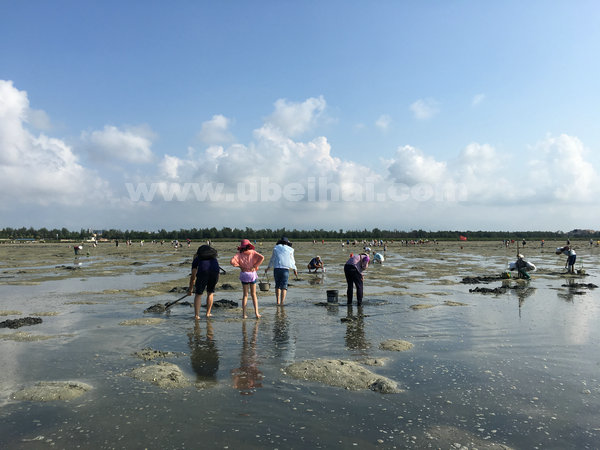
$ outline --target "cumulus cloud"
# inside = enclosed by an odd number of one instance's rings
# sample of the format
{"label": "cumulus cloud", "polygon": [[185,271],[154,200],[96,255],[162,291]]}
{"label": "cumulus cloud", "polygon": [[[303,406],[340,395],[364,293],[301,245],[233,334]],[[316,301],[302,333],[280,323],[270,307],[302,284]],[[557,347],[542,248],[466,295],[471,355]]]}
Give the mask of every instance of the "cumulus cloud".
{"label": "cumulus cloud", "polygon": [[515,190],[514,178],[510,181],[510,175],[514,172],[506,164],[506,158],[499,155],[491,145],[472,142],[461,151],[457,159],[449,165],[454,183],[462,183],[468,191],[469,202],[481,204],[491,202],[495,204],[505,204],[516,200],[520,201],[528,195],[528,186],[524,184]]}
{"label": "cumulus cloud", "polygon": [[215,115],[208,121],[202,123],[201,130],[198,134],[199,139],[204,143],[211,145],[229,143],[234,141],[234,138],[228,129],[231,122],[227,117],[220,115]]}
{"label": "cumulus cloud", "polygon": [[429,119],[433,117],[438,114],[440,110],[438,102],[433,99],[419,99],[410,105],[410,109],[413,113],[416,119],[423,120]]}
{"label": "cumulus cloud", "polygon": [[376,120],[375,125],[382,130],[387,130],[387,129],[391,123],[392,119],[389,115],[383,114]]}
{"label": "cumulus cloud", "polygon": [[545,200],[555,200],[565,202],[580,202],[595,201],[599,193],[600,180],[597,172],[591,163],[585,159],[589,152],[578,138],[564,134],[557,137],[550,136],[534,145],[531,150],[533,157],[528,163],[530,184],[536,188],[536,195]]}
{"label": "cumulus cloud", "polygon": [[437,183],[444,182],[447,177],[447,163],[439,161],[430,156],[426,156],[422,151],[412,146],[407,145],[397,149],[394,159],[389,163],[388,168],[389,174],[394,181],[410,185],[421,183]]}
{"label": "cumulus cloud", "polygon": [[106,198],[109,194],[108,185],[93,172],[80,165],[77,157],[69,146],[61,140],[49,137],[43,134],[33,135],[25,127],[25,122],[30,115],[27,93],[14,87],[11,81],[0,80],[0,198],[4,207],[31,203],[44,205],[58,204],[80,205],[87,199]]}
{"label": "cumulus cloud", "polygon": [[[448,156],[448,148],[429,152],[410,145],[401,145],[381,169],[375,170],[354,161],[338,156],[325,135],[300,140],[297,136],[315,127],[325,108],[325,101],[319,97],[295,104],[282,99],[275,103],[273,113],[254,132],[250,143],[227,141],[230,121],[217,114],[203,126],[206,147],[188,150],[186,155],[163,155],[157,165],[144,165],[153,160],[151,146],[155,135],[147,127],[123,128],[111,126],[81,135],[87,150],[98,159],[125,161],[134,170],[110,172],[110,166],[102,166],[104,177],[111,177],[111,185],[81,163],[75,151],[63,140],[31,132],[31,112],[26,92],[16,89],[11,82],[0,81],[0,207],[8,211],[18,206],[30,216],[32,210],[48,216],[59,210],[56,222],[79,224],[79,217],[120,218],[109,226],[149,228],[156,226],[190,227],[217,226],[300,227],[371,227],[453,229],[476,226],[482,229],[545,229],[572,216],[592,220],[596,218],[595,209],[580,206],[596,204],[600,179],[590,159],[591,153],[578,138],[569,135],[549,136],[519,154],[484,143],[472,142]],[[148,184],[146,192],[137,186],[126,189],[123,182],[126,175],[129,180]],[[124,197],[116,201],[111,191],[124,192]],[[150,187],[157,180],[162,182],[161,186]],[[52,205],[45,209],[38,205]]]}
{"label": "cumulus cloud", "polygon": [[150,128],[146,126],[142,126],[134,128],[122,129],[107,124],[102,130],[97,130],[90,132],[82,132],[81,136],[81,140],[83,147],[95,161],[121,161],[131,163],[149,163],[153,161],[154,157],[151,147],[154,134]]}
{"label": "cumulus cloud", "polygon": [[323,97],[319,96],[318,98],[310,98],[301,103],[297,102],[291,102],[285,99],[280,99],[275,102],[275,111],[266,119],[266,125],[270,126],[279,130],[283,135],[291,137],[299,136],[315,127],[319,118],[323,113],[326,107],[326,103]]}

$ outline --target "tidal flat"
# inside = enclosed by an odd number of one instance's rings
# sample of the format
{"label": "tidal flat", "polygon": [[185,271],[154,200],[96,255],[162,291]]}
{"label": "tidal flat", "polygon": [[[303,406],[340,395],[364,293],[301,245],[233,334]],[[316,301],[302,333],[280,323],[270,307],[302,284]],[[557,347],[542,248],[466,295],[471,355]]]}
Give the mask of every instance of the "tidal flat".
{"label": "tidal flat", "polygon": [[[586,275],[564,275],[565,257],[553,253],[562,242],[529,242],[518,250],[537,267],[530,281],[498,278],[516,258],[516,244],[506,247],[500,242],[441,242],[407,246],[388,241],[384,264],[371,264],[365,274],[365,297],[362,305],[347,305],[343,265],[351,252],[361,252],[362,244],[342,246],[341,242],[294,242],[299,278],[291,277],[285,306],[276,307],[272,274],[263,274],[275,242],[258,241],[255,248],[267,258],[260,271],[260,282],[271,282],[269,291],[257,291],[262,319],[242,319],[239,271],[228,264],[238,242],[215,242],[225,274],[220,277],[214,299],[235,307],[213,308],[211,319],[194,320],[191,296],[161,313],[143,313],[150,306],[179,299],[188,281],[193,255],[200,242],[177,249],[165,243],[87,245],[75,256],[72,244],[0,244],[0,322],[38,316],[43,321],[16,329],[0,328],[0,449],[77,448],[363,448],[593,449],[600,441],[600,303],[599,248],[584,241],[572,241],[577,253],[576,267]],[[325,261],[326,271],[310,275],[305,265],[317,254]],[[488,281],[468,285],[462,282],[467,277],[488,277]],[[338,303],[328,302],[327,290],[338,290]]]}

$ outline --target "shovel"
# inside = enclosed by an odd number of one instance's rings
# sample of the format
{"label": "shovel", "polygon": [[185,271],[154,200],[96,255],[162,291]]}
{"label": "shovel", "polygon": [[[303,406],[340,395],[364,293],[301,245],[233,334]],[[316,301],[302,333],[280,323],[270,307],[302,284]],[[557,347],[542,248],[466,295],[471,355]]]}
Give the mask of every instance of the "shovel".
{"label": "shovel", "polygon": [[171,302],[169,302],[165,303],[165,311],[169,308],[188,296],[187,292],[185,295],[178,299]]}

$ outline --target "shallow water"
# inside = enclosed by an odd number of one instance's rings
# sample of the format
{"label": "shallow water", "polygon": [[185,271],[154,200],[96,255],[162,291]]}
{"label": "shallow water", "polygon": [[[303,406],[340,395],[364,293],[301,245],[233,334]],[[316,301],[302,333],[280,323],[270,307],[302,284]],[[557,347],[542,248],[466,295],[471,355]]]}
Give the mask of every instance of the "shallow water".
{"label": "shallow water", "polygon": [[[365,275],[365,300],[362,308],[346,305],[342,262],[358,247],[342,249],[340,244],[309,244],[295,245],[299,265],[318,253],[326,261],[327,273],[312,275],[300,266],[300,281],[292,280],[285,308],[275,308],[273,291],[258,295],[263,318],[240,320],[241,310],[213,310],[214,318],[194,323],[191,307],[175,305],[169,314],[155,315],[166,320],[150,326],[121,326],[123,320],[146,317],[144,308],[180,297],[167,291],[189,274],[189,266],[178,264],[190,259],[194,249],[153,248],[150,243],[115,256],[116,249],[101,246],[96,249],[98,259],[120,258],[119,267],[104,266],[116,276],[95,277],[85,268],[60,280],[44,281],[42,272],[36,286],[0,285],[0,310],[19,310],[24,317],[35,311],[58,311],[58,316],[44,317],[42,324],[16,330],[57,337],[33,343],[0,339],[3,369],[0,385],[0,446],[4,448],[88,447],[101,448],[181,448],[188,447],[237,448],[373,447],[394,448],[449,447],[455,443],[480,448],[501,443],[513,448],[597,448],[600,418],[599,344],[600,338],[600,289],[562,287],[571,278],[559,275],[565,260],[550,251],[558,245],[547,243],[547,248],[527,248],[526,257],[539,267],[526,290],[511,290],[498,296],[469,293],[476,285],[459,284],[463,276],[499,274],[514,257],[515,248],[505,249],[498,243],[452,243],[414,247],[391,244],[383,266],[371,266]],[[288,378],[282,370],[293,361],[318,358],[360,360],[386,357],[386,365],[369,368],[398,382],[404,393],[384,395],[369,391],[351,391]],[[145,362],[131,355],[147,346],[160,350],[185,353],[167,360],[179,366],[196,386],[167,390],[122,375]],[[10,393],[41,380],[79,380],[95,388],[74,401],[42,403],[11,401]],[[225,264],[236,244],[218,244],[221,265],[229,272],[219,281],[234,284],[236,291],[218,290],[214,299],[240,300],[236,271]],[[596,271],[599,251],[582,243],[576,248],[589,276],[574,281],[600,285]],[[415,344],[412,350],[402,353],[379,350],[379,343],[387,339],[403,339]],[[163,296],[145,297],[129,292],[162,280]],[[38,255],[48,254],[48,263],[65,264],[56,248],[48,244]],[[326,289],[338,289],[340,304],[324,307]],[[140,274],[148,265],[132,268],[131,262],[151,262],[165,272]],[[268,259],[272,245],[258,246]],[[433,304],[433,308],[413,310],[415,304]],[[31,267],[33,256],[24,254],[23,264]],[[358,320],[342,323],[339,319],[355,315]],[[16,331],[0,328],[0,338]],[[466,306],[446,306],[445,301],[461,302]],[[11,268],[19,269],[18,258],[12,258]],[[30,273],[18,275],[35,281]],[[74,259],[64,250],[65,261]],[[494,281],[485,287],[501,286]]]}

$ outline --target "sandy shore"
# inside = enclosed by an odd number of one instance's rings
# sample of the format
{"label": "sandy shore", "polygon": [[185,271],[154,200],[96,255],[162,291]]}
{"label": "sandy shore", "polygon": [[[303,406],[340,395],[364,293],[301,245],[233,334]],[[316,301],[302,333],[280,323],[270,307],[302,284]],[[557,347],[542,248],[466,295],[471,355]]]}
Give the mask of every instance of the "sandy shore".
{"label": "sandy shore", "polygon": [[[0,329],[0,348],[5,356],[5,377],[0,384],[1,414],[13,427],[0,426],[0,442],[13,448],[40,441],[63,445],[79,424],[87,432],[73,441],[85,446],[102,441],[111,448],[121,441],[136,446],[135,434],[145,429],[145,436],[167,449],[188,446],[198,437],[189,429],[181,429],[176,443],[150,430],[164,421],[185,420],[176,410],[205,424],[199,432],[217,436],[214,447],[230,446],[255,440],[251,446],[348,445],[406,447],[459,445],[482,448],[523,448],[538,443],[567,445],[572,442],[555,436],[554,428],[592,422],[598,414],[584,412],[600,404],[600,385],[595,381],[594,362],[581,368],[579,377],[588,387],[575,383],[566,387],[569,396],[552,397],[551,382],[563,380],[579,351],[597,343],[598,334],[593,327],[600,322],[594,287],[599,249],[577,241],[578,268],[586,270],[588,277],[563,275],[565,259],[553,253],[559,242],[529,243],[519,251],[538,267],[531,281],[499,280],[476,285],[490,289],[509,287],[491,294],[468,291],[477,286],[460,283],[466,277],[498,277],[516,257],[516,246],[505,248],[501,242],[444,242],[409,246],[388,242],[384,265],[372,265],[365,275],[365,300],[363,306],[346,306],[343,265],[351,252],[360,252],[361,245],[342,246],[341,242],[295,244],[299,278],[291,277],[286,307],[275,307],[272,275],[260,271],[261,282],[271,282],[270,291],[258,291],[262,319],[241,319],[241,307],[213,309],[213,319],[194,322],[192,308],[183,301],[167,313],[143,314],[147,307],[178,299],[187,283],[195,246],[175,249],[166,244],[86,246],[76,258],[71,245],[45,244],[0,245],[0,321],[38,316],[43,321],[14,330]],[[220,278],[215,298],[230,305],[242,301],[237,269],[228,265],[238,243],[218,242],[219,262],[227,273]],[[125,424],[126,432],[108,433],[72,414],[83,408],[113,428]],[[326,264],[326,273],[308,274],[305,264],[319,254]],[[260,422],[215,425],[238,415],[243,410]],[[525,415],[542,431],[523,435],[530,426],[510,420]],[[577,438],[580,443],[592,442],[596,433],[585,425]],[[257,249],[269,259],[274,242],[257,242]],[[326,290],[338,290],[339,304],[328,304]],[[42,432],[31,427],[32,414],[43,418]],[[585,394],[585,409],[571,405]],[[205,406],[198,410],[188,408],[197,401]],[[546,380],[544,388],[530,380]],[[545,404],[531,411],[531,402]],[[540,345],[540,338],[556,349]]]}

